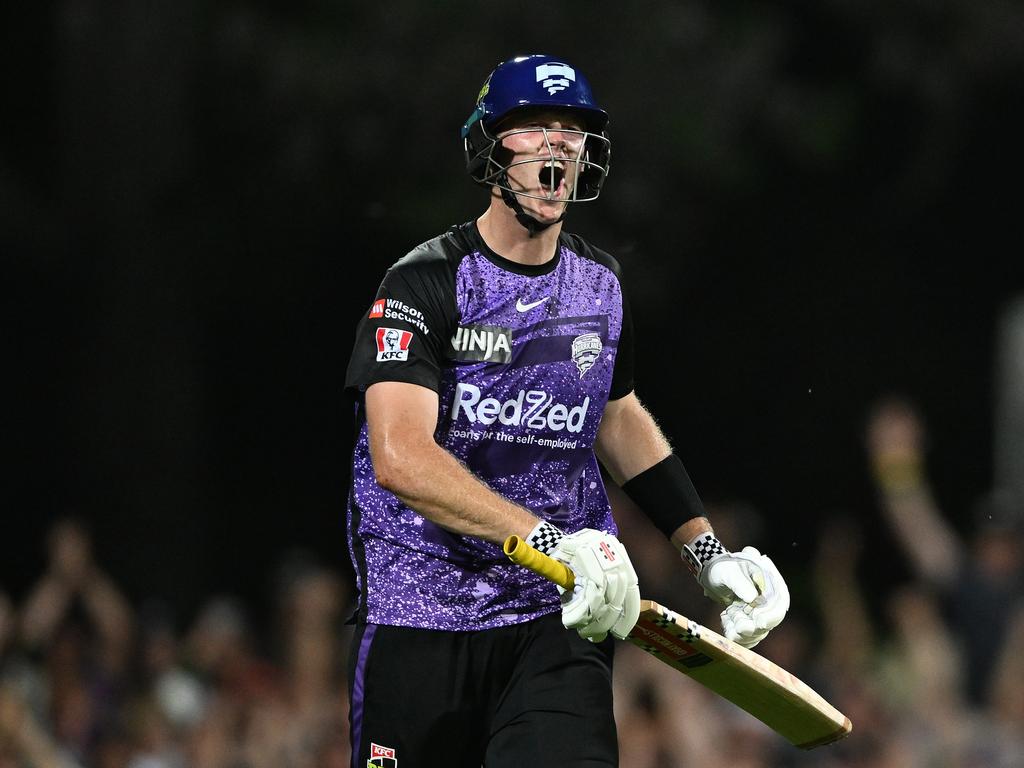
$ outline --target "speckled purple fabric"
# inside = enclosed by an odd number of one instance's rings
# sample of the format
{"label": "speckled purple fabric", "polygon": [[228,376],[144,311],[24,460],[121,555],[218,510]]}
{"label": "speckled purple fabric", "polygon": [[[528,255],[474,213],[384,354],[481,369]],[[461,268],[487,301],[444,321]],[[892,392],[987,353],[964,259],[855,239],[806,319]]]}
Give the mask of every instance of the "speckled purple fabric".
{"label": "speckled purple fabric", "polygon": [[[437,440],[494,490],[570,532],[586,527],[616,531],[592,446],[608,396],[622,320],[622,294],[617,276],[608,268],[562,247],[557,266],[546,274],[530,276],[503,269],[477,251],[461,259],[456,274],[455,294],[462,332],[458,346],[475,348],[480,358],[493,346],[490,360],[451,358],[442,372]],[[365,549],[367,584],[358,585],[365,591],[368,622],[450,630],[477,630],[522,622],[559,609],[557,593],[553,585],[508,562],[497,545],[447,532],[410,509],[374,481],[364,426],[355,449],[352,494],[360,510],[359,535]],[[500,329],[510,329],[507,362],[493,362],[502,356]]]}

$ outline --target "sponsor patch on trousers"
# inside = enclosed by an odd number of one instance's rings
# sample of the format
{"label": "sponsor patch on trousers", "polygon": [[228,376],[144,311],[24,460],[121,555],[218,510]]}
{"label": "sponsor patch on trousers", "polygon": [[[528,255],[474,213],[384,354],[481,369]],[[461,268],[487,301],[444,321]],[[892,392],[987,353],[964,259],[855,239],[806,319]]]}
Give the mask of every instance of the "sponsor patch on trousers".
{"label": "sponsor patch on trousers", "polygon": [[379,745],[375,743],[371,742],[370,748],[370,757],[366,764],[367,768],[397,768],[397,764],[396,749]]}

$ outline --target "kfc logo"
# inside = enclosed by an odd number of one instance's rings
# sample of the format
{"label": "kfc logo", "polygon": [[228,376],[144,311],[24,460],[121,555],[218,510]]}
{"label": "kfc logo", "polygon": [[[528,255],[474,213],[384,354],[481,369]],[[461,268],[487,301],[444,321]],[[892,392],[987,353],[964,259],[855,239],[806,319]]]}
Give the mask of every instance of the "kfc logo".
{"label": "kfc logo", "polygon": [[397,764],[396,749],[382,746],[371,742],[371,751],[370,758],[367,762],[367,768],[397,768]]}
{"label": "kfc logo", "polygon": [[377,361],[403,361],[408,360],[409,346],[413,337],[413,333],[409,331],[384,327],[376,328]]}
{"label": "kfc logo", "polygon": [[382,317],[384,313],[385,303],[383,299],[375,301],[372,306],[368,317],[371,319]]}

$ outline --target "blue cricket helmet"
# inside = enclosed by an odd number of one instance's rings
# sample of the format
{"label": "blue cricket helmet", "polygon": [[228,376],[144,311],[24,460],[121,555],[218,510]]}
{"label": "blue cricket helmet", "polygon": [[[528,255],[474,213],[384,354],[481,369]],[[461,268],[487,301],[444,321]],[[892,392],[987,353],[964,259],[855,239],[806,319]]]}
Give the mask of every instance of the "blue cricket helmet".
{"label": "blue cricket helmet", "polygon": [[586,158],[581,164],[578,195],[572,201],[592,200],[597,197],[608,171],[610,156],[610,141],[607,134],[608,114],[595,103],[588,80],[578,70],[564,61],[548,55],[535,54],[513,58],[500,63],[486,79],[477,97],[475,108],[461,129],[468,173],[479,183],[507,189],[507,180],[495,129],[506,118],[520,111],[554,109],[567,110],[577,114],[586,133]]}
{"label": "blue cricket helmet", "polygon": [[488,130],[515,110],[526,108],[564,108],[580,113],[588,131],[600,134],[608,124],[608,114],[595,103],[589,83],[583,75],[570,65],[551,56],[536,54],[512,58],[498,65],[487,78],[477,98],[476,108],[462,128],[462,138],[468,138],[471,126],[479,119]]}

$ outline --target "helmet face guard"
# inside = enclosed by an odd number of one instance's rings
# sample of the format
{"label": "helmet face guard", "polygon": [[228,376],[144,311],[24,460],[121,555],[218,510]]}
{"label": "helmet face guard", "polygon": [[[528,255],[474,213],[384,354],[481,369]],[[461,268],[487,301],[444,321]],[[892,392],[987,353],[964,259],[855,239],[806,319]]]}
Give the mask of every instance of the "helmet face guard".
{"label": "helmet face guard", "polygon": [[[474,180],[482,185],[493,186],[520,196],[548,201],[583,202],[596,199],[607,175],[610,157],[610,141],[605,133],[597,134],[584,130],[550,129],[542,127],[519,128],[504,132],[499,136],[490,134],[479,120],[471,129],[471,135],[464,139],[467,169]],[[507,139],[526,134],[535,135],[542,144],[538,156],[515,160],[512,152],[503,143]],[[515,185],[508,171],[525,166],[534,166],[525,170],[537,173],[543,194],[535,194]],[[555,197],[563,179],[570,193],[564,198]],[[551,141],[555,132],[563,141]]]}
{"label": "helmet face guard", "polygon": [[[501,64],[491,73],[477,97],[476,108],[462,128],[467,171],[478,184],[500,188],[507,201],[510,194],[549,201],[582,202],[596,199],[608,174],[610,159],[610,140],[607,133],[608,114],[595,104],[587,80],[571,66],[547,55],[532,55],[512,59]],[[533,112],[567,112],[579,120],[584,130],[555,130],[532,126],[500,131],[500,125]],[[503,141],[522,133],[542,134],[543,142],[536,156],[516,161]],[[544,194],[532,194],[514,186],[508,170],[528,164],[535,164]],[[555,197],[562,179],[571,190],[565,198]],[[559,134],[561,141],[552,141],[553,133]]]}

